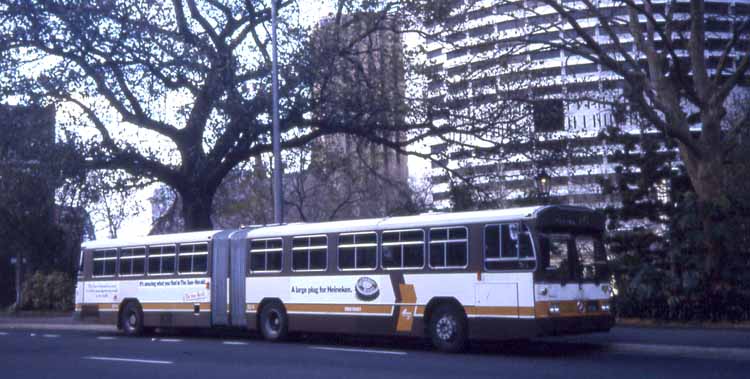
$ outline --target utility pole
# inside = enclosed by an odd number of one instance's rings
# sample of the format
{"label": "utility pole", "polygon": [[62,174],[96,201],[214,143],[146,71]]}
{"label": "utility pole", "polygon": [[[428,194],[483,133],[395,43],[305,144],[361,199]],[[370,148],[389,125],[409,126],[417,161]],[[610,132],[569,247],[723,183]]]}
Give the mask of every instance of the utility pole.
{"label": "utility pole", "polygon": [[23,257],[20,248],[17,252],[15,260],[16,271],[15,274],[15,281],[16,297],[15,310],[17,311],[21,308],[22,294],[22,267]]}
{"label": "utility pole", "polygon": [[277,225],[283,223],[282,180],[281,152],[280,139],[279,110],[278,85],[277,43],[277,17],[276,0],[271,0],[272,22],[272,93],[273,109],[272,113],[273,125],[272,145],[273,153],[273,184],[274,206],[274,221]]}

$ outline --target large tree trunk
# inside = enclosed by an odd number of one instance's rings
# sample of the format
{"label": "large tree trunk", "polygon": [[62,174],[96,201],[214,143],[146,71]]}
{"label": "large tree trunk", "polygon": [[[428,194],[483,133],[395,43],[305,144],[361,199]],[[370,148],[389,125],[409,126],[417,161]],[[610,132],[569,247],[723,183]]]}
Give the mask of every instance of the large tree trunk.
{"label": "large tree trunk", "polygon": [[723,188],[724,172],[723,162],[719,159],[704,159],[698,167],[698,181],[700,190],[696,189],[696,193],[700,202],[699,210],[702,221],[706,248],[705,270],[713,284],[719,284],[721,280],[721,272],[725,253],[722,238],[718,231],[723,218],[725,201]]}
{"label": "large tree trunk", "polygon": [[213,224],[211,218],[214,191],[201,191],[197,190],[193,187],[182,191],[178,189],[182,202],[182,215],[184,223],[184,231],[190,231],[209,230],[213,229]]}
{"label": "large tree trunk", "polygon": [[709,149],[704,150],[704,155],[699,158],[692,155],[681,146],[680,152],[688,171],[688,175],[699,202],[698,207],[699,216],[701,220],[705,251],[705,273],[713,285],[720,285],[725,251],[723,245],[722,237],[718,231],[723,218],[726,202],[724,187],[726,171],[722,161],[720,155]]}

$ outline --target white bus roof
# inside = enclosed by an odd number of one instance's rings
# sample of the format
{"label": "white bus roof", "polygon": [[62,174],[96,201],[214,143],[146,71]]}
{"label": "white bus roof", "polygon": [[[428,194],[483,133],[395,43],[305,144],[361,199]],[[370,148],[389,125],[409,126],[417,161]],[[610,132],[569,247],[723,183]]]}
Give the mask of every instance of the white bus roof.
{"label": "white bus roof", "polygon": [[323,233],[335,233],[390,229],[404,229],[445,225],[462,225],[486,221],[495,221],[499,222],[531,218],[535,212],[543,207],[539,206],[496,210],[449,213],[432,213],[410,216],[370,219],[350,220],[316,223],[300,223],[263,227],[249,231],[246,237],[252,239],[278,236],[307,235]]}
{"label": "white bus roof", "polygon": [[156,235],[141,237],[110,239],[89,241],[82,244],[82,249],[103,249],[130,246],[158,245],[179,243],[200,242],[209,241],[215,235],[221,231],[206,231],[172,234]]}
{"label": "white bus roof", "polygon": [[[297,223],[281,225],[264,226],[249,230],[247,234],[248,239],[286,236],[365,231],[391,229],[407,229],[421,227],[463,225],[487,221],[496,222],[509,221],[532,218],[537,211],[543,208],[543,206],[528,207],[494,210],[448,213],[432,213],[410,216],[349,220],[315,223]],[[222,230],[206,231],[138,237],[89,241],[82,244],[82,249],[104,249],[128,246],[158,245],[209,241]]]}

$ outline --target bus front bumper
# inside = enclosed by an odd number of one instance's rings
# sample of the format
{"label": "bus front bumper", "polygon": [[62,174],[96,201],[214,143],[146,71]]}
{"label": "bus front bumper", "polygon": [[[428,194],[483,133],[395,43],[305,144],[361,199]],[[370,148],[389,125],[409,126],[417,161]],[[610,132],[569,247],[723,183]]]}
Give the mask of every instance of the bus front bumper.
{"label": "bus front bumper", "polygon": [[607,332],[614,326],[615,320],[613,315],[609,314],[603,315],[592,315],[569,317],[555,317],[539,318],[535,320],[539,335],[555,335],[578,334],[601,332]]}
{"label": "bus front bumper", "polygon": [[610,314],[602,314],[598,315],[583,315],[577,316],[516,319],[478,318],[469,319],[469,330],[471,338],[481,340],[492,340],[523,339],[546,336],[580,334],[600,332],[608,332],[614,325],[614,317]]}

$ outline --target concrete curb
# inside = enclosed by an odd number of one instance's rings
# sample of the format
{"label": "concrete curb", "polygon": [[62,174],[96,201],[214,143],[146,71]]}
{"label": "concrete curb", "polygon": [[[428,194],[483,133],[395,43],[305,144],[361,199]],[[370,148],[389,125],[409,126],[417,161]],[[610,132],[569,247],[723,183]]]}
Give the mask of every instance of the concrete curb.
{"label": "concrete curb", "polygon": [[37,330],[67,330],[90,331],[101,331],[114,332],[118,329],[113,325],[95,324],[79,322],[74,321],[71,317],[45,318],[16,318],[0,317],[0,329],[13,330],[20,330],[24,329]]}
{"label": "concrete curb", "polygon": [[76,325],[72,324],[68,325],[57,325],[29,323],[19,323],[15,324],[0,324],[0,329],[17,330],[61,330],[84,331],[92,331],[115,332],[118,330],[115,326],[103,325],[86,325],[88,324]]}
{"label": "concrete curb", "polygon": [[[94,324],[77,322],[66,316],[58,317],[4,317],[0,316],[0,329],[25,329],[48,330],[67,330],[116,332],[117,328],[113,325]],[[750,323],[746,322],[740,323],[692,323],[662,322],[654,320],[634,319],[627,318],[621,319],[617,318],[615,327],[660,328],[682,329],[693,330],[729,330],[746,331],[750,332]]]}
{"label": "concrete curb", "polygon": [[62,330],[85,331],[97,331],[116,332],[117,330],[116,326],[102,325],[89,325],[85,324],[79,325],[71,324],[67,325],[61,324],[56,325],[52,324],[22,323],[16,323],[12,324],[0,324],[0,329],[17,330]]}
{"label": "concrete curb", "polygon": [[737,323],[723,322],[716,323],[698,322],[677,322],[661,321],[649,319],[621,318],[617,318],[615,326],[628,327],[657,328],[693,329],[698,330],[702,329],[709,330],[718,330],[720,329],[731,330],[750,331],[750,322],[741,322]]}

